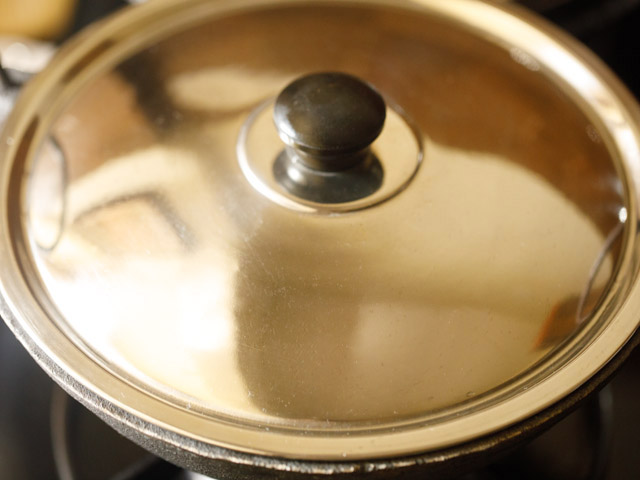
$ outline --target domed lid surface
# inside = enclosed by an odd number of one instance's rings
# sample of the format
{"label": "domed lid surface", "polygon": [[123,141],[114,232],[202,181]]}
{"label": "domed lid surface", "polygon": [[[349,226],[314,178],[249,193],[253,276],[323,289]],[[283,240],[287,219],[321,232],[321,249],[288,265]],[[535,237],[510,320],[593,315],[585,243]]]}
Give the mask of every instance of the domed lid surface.
{"label": "domed lid surface", "polygon": [[[461,443],[515,423],[561,399],[596,372],[630,337],[637,325],[630,293],[636,273],[637,180],[639,161],[637,114],[624,91],[589,54],[524,14],[476,1],[275,1],[154,3],[135,8],[72,42],[28,88],[6,126],[2,144],[2,292],[10,325],[22,332],[73,379],[109,402],[166,430],[218,446],[280,457],[328,460],[403,455]],[[385,98],[386,119],[363,164],[377,183],[359,196],[328,199],[304,188],[321,189],[342,173],[301,165],[291,148],[278,176],[277,158],[288,153],[272,117],[275,98],[291,81],[316,72],[341,72],[360,79]]]}

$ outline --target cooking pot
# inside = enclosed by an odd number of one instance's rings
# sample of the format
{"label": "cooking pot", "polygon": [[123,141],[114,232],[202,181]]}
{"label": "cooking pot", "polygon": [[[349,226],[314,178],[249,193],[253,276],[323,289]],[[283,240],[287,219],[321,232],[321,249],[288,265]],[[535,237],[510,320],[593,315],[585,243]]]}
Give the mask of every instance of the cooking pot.
{"label": "cooking pot", "polygon": [[473,467],[555,421],[603,383],[635,345],[640,307],[637,230],[640,153],[640,116],[633,98],[595,57],[562,33],[518,8],[475,1],[387,0],[157,1],[127,10],[81,33],[62,47],[45,70],[26,85],[5,125],[0,140],[1,246],[1,316],[41,366],[74,397],[126,436],[158,455],[186,468],[221,478],[441,476]]}

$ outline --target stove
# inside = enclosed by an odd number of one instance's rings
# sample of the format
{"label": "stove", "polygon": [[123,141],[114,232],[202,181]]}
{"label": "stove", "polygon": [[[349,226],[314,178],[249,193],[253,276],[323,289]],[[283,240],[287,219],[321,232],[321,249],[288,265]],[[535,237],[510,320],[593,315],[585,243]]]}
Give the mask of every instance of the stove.
{"label": "stove", "polygon": [[[19,480],[53,479],[68,480],[203,480],[202,476],[181,469],[150,454],[121,436],[68,396],[40,369],[4,325],[0,321],[0,478]],[[579,406],[575,411],[529,443],[509,452],[487,467],[451,480],[500,480],[517,478],[523,480],[616,480],[640,478],[640,428],[640,351],[635,351],[608,386]],[[640,98],[640,0],[521,0],[523,4],[539,12],[583,41],[612,68],[636,95]],[[79,1],[75,21],[75,30],[125,3],[121,0]]]}

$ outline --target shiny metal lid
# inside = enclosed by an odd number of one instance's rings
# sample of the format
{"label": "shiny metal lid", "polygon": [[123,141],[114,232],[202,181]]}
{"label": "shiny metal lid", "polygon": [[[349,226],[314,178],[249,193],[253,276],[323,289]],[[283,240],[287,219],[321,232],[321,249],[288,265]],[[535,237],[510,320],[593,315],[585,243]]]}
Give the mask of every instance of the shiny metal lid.
{"label": "shiny metal lid", "polygon": [[[640,156],[637,109],[630,97],[598,62],[571,41],[523,13],[476,1],[215,1],[191,0],[183,2],[155,2],[133,9],[73,41],[27,89],[6,126],[0,147],[2,162],[1,288],[7,322],[61,369],[56,375],[72,390],[77,383],[104,400],[166,432],[241,451],[290,458],[330,460],[404,455],[458,444],[513,424],[560,400],[599,370],[630,337],[637,327],[637,187]],[[342,72],[358,78],[384,97],[386,120],[369,153],[375,156],[378,185],[356,198],[304,195],[289,184],[301,176],[296,159],[275,166],[285,148],[272,116],[277,95],[295,79],[315,72]]]}

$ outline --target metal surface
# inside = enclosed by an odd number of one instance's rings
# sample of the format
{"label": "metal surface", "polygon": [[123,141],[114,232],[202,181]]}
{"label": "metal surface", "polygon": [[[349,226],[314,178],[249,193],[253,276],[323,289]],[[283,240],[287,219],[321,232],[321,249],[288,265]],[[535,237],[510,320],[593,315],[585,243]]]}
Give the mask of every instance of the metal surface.
{"label": "metal surface", "polygon": [[327,214],[353,212],[376,206],[395,197],[407,188],[416,175],[424,157],[424,143],[416,125],[398,105],[389,102],[385,127],[372,146],[348,156],[331,160],[355,165],[338,171],[320,170],[303,163],[319,163],[289,144],[284,147],[273,120],[275,100],[269,99],[256,107],[247,117],[239,133],[236,152],[240,168],[251,186],[259,193],[274,203],[298,212]]}
{"label": "metal surface", "polygon": [[362,152],[362,154],[350,159],[350,162],[356,162],[352,167],[338,171],[321,171],[307,167],[300,159],[301,158],[292,147],[288,147],[274,160],[273,175],[276,181],[288,192],[299,198],[322,204],[337,204],[356,201],[374,194],[381,187],[383,180],[383,171],[381,163],[376,156],[367,151]]}
{"label": "metal surface", "polygon": [[[322,2],[150,3],[76,39],[28,89],[10,120],[2,144],[2,316],[47,370],[88,406],[149,448],[182,464],[192,462],[202,471],[224,473],[227,463],[245,465],[241,473],[383,475],[390,469],[419,473],[421,465],[485,451],[492,445],[477,440],[548,409],[592,377],[622,348],[637,327],[636,257],[638,144],[638,115],[632,100],[600,64],[571,43],[491,5],[467,1],[425,2]],[[235,141],[249,114],[298,74],[326,70],[344,70],[368,80],[404,109],[424,135],[425,161],[403,193],[360,212],[326,215],[282,208],[254,190],[238,167]],[[42,217],[31,208],[42,143],[52,136],[62,148],[68,173],[63,230],[54,248],[40,248],[34,232]],[[602,264],[587,302],[588,319],[576,326],[574,314],[595,262]],[[623,236],[604,261],[598,261],[609,235],[625,219]],[[449,454],[414,455],[451,446]],[[467,441],[480,442],[466,450],[457,446]],[[288,463],[283,457],[309,460]]]}
{"label": "metal surface", "polygon": [[[160,459],[153,463],[146,452],[119,435],[96,417],[52,387],[52,382],[32,360],[3,324],[0,324],[0,356],[0,384],[4,393],[0,408],[0,471],[6,478],[37,480],[48,478],[83,480],[108,480],[136,478],[166,478],[151,475],[156,472]],[[451,478],[458,480],[490,480],[521,478],[541,480],[586,480],[585,467],[603,455],[599,445],[593,445],[588,426],[585,433],[583,418],[588,420],[589,401],[586,408],[581,408],[548,432],[472,475],[460,477],[470,466],[449,469]],[[636,477],[640,467],[635,461],[638,433],[631,421],[638,417],[635,401],[640,389],[637,381],[640,370],[640,352],[633,352],[631,361],[627,362],[611,383],[614,391],[614,442],[606,480],[621,480]],[[173,480],[198,477],[192,474],[166,475]],[[148,477],[133,473],[146,466]],[[55,467],[51,455],[52,447],[56,458]],[[165,465],[164,471],[171,471],[171,466]],[[35,454],[40,461],[32,462]],[[120,472],[115,478],[113,472]]]}

